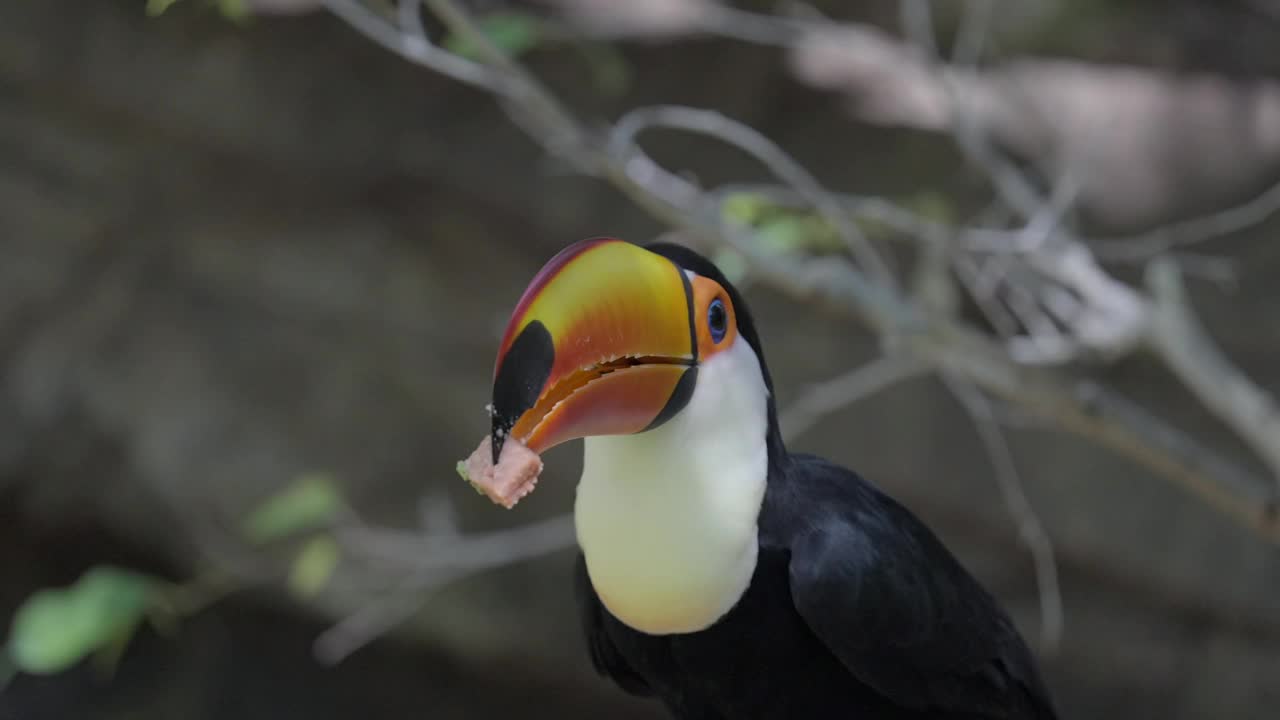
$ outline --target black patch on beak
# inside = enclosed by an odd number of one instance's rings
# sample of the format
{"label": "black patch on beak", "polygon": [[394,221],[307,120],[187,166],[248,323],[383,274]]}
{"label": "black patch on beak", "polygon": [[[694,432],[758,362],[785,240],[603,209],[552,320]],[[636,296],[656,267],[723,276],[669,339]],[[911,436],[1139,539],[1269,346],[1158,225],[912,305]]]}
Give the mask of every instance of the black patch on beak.
{"label": "black patch on beak", "polygon": [[555,360],[554,344],[550,333],[540,321],[534,320],[523,329],[513,342],[502,362],[501,368],[493,383],[491,444],[493,463],[497,464],[505,439],[520,416],[535,405],[550,374]]}
{"label": "black patch on beak", "polygon": [[642,432],[652,430],[662,425],[687,405],[691,398],[695,389],[698,365],[691,365],[682,375],[664,407],[654,419]]}

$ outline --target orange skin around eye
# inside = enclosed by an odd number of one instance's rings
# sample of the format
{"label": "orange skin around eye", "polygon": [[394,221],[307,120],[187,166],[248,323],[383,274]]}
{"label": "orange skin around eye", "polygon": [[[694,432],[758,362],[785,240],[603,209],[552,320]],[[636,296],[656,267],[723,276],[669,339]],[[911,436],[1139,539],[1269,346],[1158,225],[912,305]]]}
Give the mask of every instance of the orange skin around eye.
{"label": "orange skin around eye", "polygon": [[[694,276],[691,280],[693,295],[693,309],[698,347],[698,358],[703,361],[732,346],[737,336],[737,327],[734,309],[727,292],[716,281],[700,276]],[[723,304],[726,315],[726,331],[719,343],[713,341],[708,324],[708,308],[715,299],[720,299]]]}

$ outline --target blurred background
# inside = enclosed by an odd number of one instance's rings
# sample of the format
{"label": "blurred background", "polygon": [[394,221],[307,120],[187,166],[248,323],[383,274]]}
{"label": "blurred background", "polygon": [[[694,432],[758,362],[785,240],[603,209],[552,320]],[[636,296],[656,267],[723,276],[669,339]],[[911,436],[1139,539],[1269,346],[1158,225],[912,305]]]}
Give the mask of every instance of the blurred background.
{"label": "blurred background", "polygon": [[[0,0],[0,614],[7,651],[0,667],[0,719],[663,718],[591,673],[571,594],[572,533],[566,522],[581,458],[577,443],[551,451],[541,489],[508,513],[475,495],[453,470],[486,431],[490,373],[499,333],[527,281],[563,245],[598,234],[645,242],[673,231],[712,256],[746,290],[765,342],[791,444],[855,468],[921,515],[1008,607],[1039,653],[1064,718],[1274,719],[1280,707],[1280,557],[1275,505],[1280,429],[1269,394],[1280,387],[1280,221],[1280,52],[1280,4],[1262,0],[870,0],[861,3],[686,0],[415,3],[287,0]],[[935,319],[927,338],[963,328],[999,363],[964,361],[963,343],[906,343],[908,355],[950,370],[899,374],[877,359],[899,334],[805,282],[792,259],[874,269],[847,245],[880,253],[900,304]],[[493,49],[515,59],[572,120],[495,95],[515,69],[484,70]],[[697,131],[645,133],[644,149],[672,175],[626,176],[623,118]],[[702,188],[715,206],[652,203],[666,188]],[[646,116],[627,113],[654,104],[699,109]],[[440,9],[461,10],[487,44]],[[1009,369],[1008,381],[982,375],[981,366]],[[497,553],[464,552],[496,539]]]}

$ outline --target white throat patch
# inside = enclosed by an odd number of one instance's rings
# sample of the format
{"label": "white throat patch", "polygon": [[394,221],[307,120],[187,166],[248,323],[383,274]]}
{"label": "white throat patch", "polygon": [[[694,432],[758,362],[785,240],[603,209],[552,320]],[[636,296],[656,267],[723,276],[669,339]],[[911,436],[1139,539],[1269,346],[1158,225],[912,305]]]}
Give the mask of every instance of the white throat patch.
{"label": "white throat patch", "polygon": [[767,391],[757,357],[748,343],[739,337],[732,346],[700,364],[694,392],[687,406],[659,428],[637,435],[589,437],[584,442],[584,465],[575,503],[576,530],[593,587],[610,613],[635,630],[652,634],[690,633],[708,628],[734,606],[750,582],[758,550],[756,524],[764,493],[767,470]]}

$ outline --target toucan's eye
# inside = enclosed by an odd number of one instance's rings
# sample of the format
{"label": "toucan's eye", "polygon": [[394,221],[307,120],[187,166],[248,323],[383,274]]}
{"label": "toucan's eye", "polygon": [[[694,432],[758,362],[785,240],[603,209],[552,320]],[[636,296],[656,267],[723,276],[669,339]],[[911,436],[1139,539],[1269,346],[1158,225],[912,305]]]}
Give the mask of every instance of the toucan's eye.
{"label": "toucan's eye", "polygon": [[710,303],[707,313],[707,321],[712,341],[717,344],[724,339],[727,329],[726,325],[727,321],[727,314],[723,301],[717,298]]}

